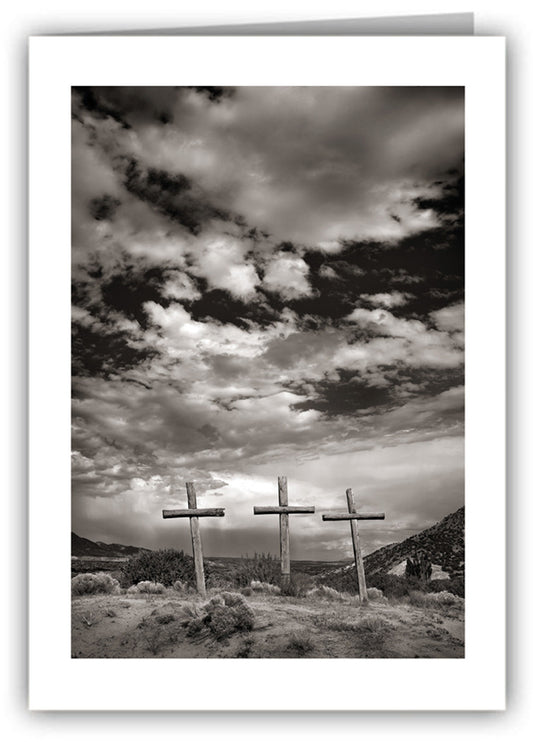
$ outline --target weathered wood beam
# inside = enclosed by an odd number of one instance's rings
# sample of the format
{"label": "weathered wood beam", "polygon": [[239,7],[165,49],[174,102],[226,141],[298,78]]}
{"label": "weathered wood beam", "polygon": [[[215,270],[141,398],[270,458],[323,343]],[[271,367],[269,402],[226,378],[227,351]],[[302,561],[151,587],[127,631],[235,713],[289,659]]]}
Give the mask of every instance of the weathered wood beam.
{"label": "weathered wood beam", "polygon": [[287,514],[310,513],[315,513],[315,506],[254,506],[254,514]]}
{"label": "weathered wood beam", "polygon": [[[201,543],[199,522],[197,515],[190,517],[190,527],[192,544],[192,548],[195,567],[197,590],[202,597],[206,596],[205,576],[204,572],[202,546]],[[186,486],[189,510],[197,510],[197,503],[194,482],[187,482]]]}
{"label": "weathered wood beam", "polygon": [[205,517],[212,516],[223,517],[225,514],[225,508],[201,508],[203,509],[194,508],[192,509],[171,509],[163,510],[162,513],[163,518],[197,517]]}
{"label": "weathered wood beam", "polygon": [[[350,523],[355,562],[358,580],[358,589],[361,606],[368,604],[368,598],[364,568],[363,558],[360,544],[358,523],[357,519],[351,519]],[[352,490],[350,487],[346,492],[348,509],[350,513],[356,513],[356,508]]]}
{"label": "weathered wood beam", "polygon": [[382,520],[386,517],[384,513],[353,513],[338,511],[329,511],[322,514],[322,519],[325,521],[357,520]]}
{"label": "weathered wood beam", "polygon": [[280,550],[281,572],[281,587],[283,592],[288,590],[290,583],[290,565],[289,542],[289,529],[288,498],[287,478],[281,475],[278,479],[278,500],[283,512],[279,513],[280,537]]}

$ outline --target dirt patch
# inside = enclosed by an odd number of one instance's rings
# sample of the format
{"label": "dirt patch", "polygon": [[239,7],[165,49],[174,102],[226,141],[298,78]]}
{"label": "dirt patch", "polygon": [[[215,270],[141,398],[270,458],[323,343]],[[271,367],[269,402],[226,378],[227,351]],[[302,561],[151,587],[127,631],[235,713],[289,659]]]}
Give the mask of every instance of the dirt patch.
{"label": "dirt patch", "polygon": [[431,658],[464,657],[464,619],[462,608],[454,607],[453,616],[445,609],[425,608],[402,603],[373,603],[365,607],[359,606],[357,599],[346,603],[329,604],[323,600],[289,598],[275,595],[256,595],[245,598],[254,615],[253,628],[236,632],[229,636],[216,637],[206,629],[193,634],[188,629],[192,615],[201,615],[205,603],[196,596],[181,596],[170,590],[164,595],[102,595],[77,597],[72,600],[72,658],[140,658],[147,657],[190,658],[253,658],[306,657]]}

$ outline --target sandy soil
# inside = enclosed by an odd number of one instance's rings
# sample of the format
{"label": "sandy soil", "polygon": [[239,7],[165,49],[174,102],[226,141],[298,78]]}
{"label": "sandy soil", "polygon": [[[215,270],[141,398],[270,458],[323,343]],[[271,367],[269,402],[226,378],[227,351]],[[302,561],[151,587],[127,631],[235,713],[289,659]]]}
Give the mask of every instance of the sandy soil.
{"label": "sandy soil", "polygon": [[181,596],[170,590],[164,595],[98,595],[72,598],[72,658],[141,658],[146,657],[191,658],[278,658],[282,657],[345,658],[371,657],[378,658],[459,658],[464,656],[464,617],[462,607],[454,606],[443,608],[416,607],[407,603],[373,603],[360,608],[357,598],[344,602],[265,595],[255,595],[245,598],[255,615],[254,629],[217,640],[207,629],[194,636],[187,636],[187,624],[191,612],[206,602],[193,595]]}

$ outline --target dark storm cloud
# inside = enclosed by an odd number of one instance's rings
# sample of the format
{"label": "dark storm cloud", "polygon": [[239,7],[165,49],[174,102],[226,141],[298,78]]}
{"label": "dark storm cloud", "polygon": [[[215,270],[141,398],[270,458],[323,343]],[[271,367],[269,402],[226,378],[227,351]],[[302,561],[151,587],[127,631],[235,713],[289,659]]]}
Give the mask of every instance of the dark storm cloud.
{"label": "dark storm cloud", "polygon": [[255,302],[245,302],[233,296],[227,291],[220,289],[215,289],[210,291],[205,291],[200,298],[191,304],[191,316],[196,320],[209,318],[226,323],[230,323],[242,328],[248,327],[251,321],[266,327],[278,317],[280,305],[278,307],[272,306],[266,298]]}
{"label": "dark storm cloud", "polygon": [[156,351],[145,348],[139,349],[131,346],[128,332],[106,332],[96,331],[74,322],[72,328],[72,376],[106,376],[123,372],[137,367],[145,361],[157,355]]}
{"label": "dark storm cloud", "polygon": [[89,204],[89,210],[92,217],[98,221],[106,219],[108,220],[112,220],[117,209],[120,205],[120,200],[113,197],[108,194],[105,194],[101,197],[92,199]]}
{"label": "dark storm cloud", "polygon": [[214,218],[229,219],[230,215],[222,210],[212,207],[206,200],[205,196],[194,189],[190,179],[179,173],[171,173],[161,169],[149,168],[144,172],[138,162],[132,159],[125,168],[125,174],[124,183],[127,190],[141,200],[146,202],[157,211],[172,221],[177,221],[194,234],[199,232],[204,222]]}
{"label": "dark storm cloud", "polygon": [[102,299],[106,307],[115,309],[131,319],[135,319],[141,324],[146,324],[146,314],[143,308],[144,303],[148,301],[157,301],[167,306],[168,302],[163,295],[162,286],[164,278],[164,272],[156,268],[151,268],[143,272],[132,267],[120,274],[112,276],[109,281],[102,281],[101,286]]}

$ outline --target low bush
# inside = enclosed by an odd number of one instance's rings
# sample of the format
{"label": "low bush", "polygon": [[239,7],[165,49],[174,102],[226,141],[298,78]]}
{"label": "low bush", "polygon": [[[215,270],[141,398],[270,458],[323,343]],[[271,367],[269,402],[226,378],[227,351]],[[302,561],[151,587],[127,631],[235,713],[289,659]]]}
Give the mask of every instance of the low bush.
{"label": "low bush", "polygon": [[259,553],[255,553],[253,557],[247,557],[242,559],[233,569],[231,576],[232,581],[236,587],[246,587],[250,586],[252,582],[257,582],[280,585],[280,561],[269,554]]}
{"label": "low bush", "polygon": [[120,586],[118,581],[106,573],[101,572],[99,573],[85,573],[77,575],[71,580],[71,587],[72,595],[103,594],[120,594]]}
{"label": "low bush", "polygon": [[313,579],[308,575],[301,573],[295,573],[290,575],[290,582],[288,586],[280,591],[282,594],[287,596],[300,598],[306,596],[306,595],[314,585]]}
{"label": "low bush", "polygon": [[464,576],[457,576],[449,579],[441,579],[431,580],[427,585],[428,592],[439,592],[444,591],[449,592],[459,597],[464,598],[465,596],[465,591]]}
{"label": "low bush", "polygon": [[219,606],[214,608],[209,614],[207,624],[209,629],[217,640],[237,632],[248,631],[252,629],[254,624],[254,615],[249,607],[244,604],[237,606]]}
{"label": "low bush", "polygon": [[281,590],[279,586],[269,583],[263,582],[256,580],[251,580],[250,587],[253,592],[273,594],[280,594]]}
{"label": "low bush", "polygon": [[[160,583],[166,587],[170,587],[179,581],[191,586],[195,584],[195,575],[193,559],[182,551],[171,549],[141,552],[136,556],[129,559],[122,568],[122,585],[126,588],[144,581]],[[204,565],[207,578],[208,576],[208,564]]]}
{"label": "low bush", "polygon": [[378,588],[374,587],[368,587],[367,592],[368,598],[370,601],[383,603],[389,600],[384,596],[382,591]]}
{"label": "low bush", "polygon": [[355,624],[353,629],[358,639],[361,643],[365,651],[371,654],[383,648],[383,644],[390,633],[392,627],[390,623],[378,616],[368,616],[358,620]]}
{"label": "low bush", "polygon": [[242,595],[238,593],[232,592],[224,592],[215,597],[222,599],[224,605],[234,607],[243,605],[247,605]]}
{"label": "low bush", "polygon": [[254,616],[253,612],[240,593],[223,592],[213,597],[201,607],[184,613],[187,617],[184,623],[189,636],[197,635],[204,631],[209,632],[218,640],[222,639],[232,634],[251,630],[254,625]]}
{"label": "low bush", "polygon": [[187,593],[190,591],[190,587],[185,581],[177,579],[172,585],[172,587],[176,592],[181,593]]}
{"label": "low bush", "polygon": [[168,613],[166,614],[161,614],[163,615],[156,616],[155,620],[157,624],[164,625],[171,623],[175,621],[175,617],[174,614]]}
{"label": "low bush", "polygon": [[162,583],[145,580],[147,581],[142,581],[137,584],[137,588],[139,593],[155,594],[163,594],[165,591],[165,587]]}
{"label": "low bush", "polygon": [[425,593],[414,590],[409,595],[409,600],[412,605],[423,607],[441,607],[460,606],[463,604],[464,600],[450,592],[444,591],[433,593]]}
{"label": "low bush", "polygon": [[285,647],[285,651],[290,655],[298,657],[303,657],[311,652],[315,649],[315,646],[311,639],[306,635],[300,634],[301,635],[292,634],[289,638]]}
{"label": "low bush", "polygon": [[372,575],[367,578],[368,589],[373,587],[379,589],[385,597],[395,599],[400,599],[408,597],[410,592],[414,590],[425,590],[427,584],[414,577],[402,577],[390,574],[385,574],[381,573]]}
{"label": "low bush", "polygon": [[160,594],[164,593],[166,589],[163,584],[150,581],[140,581],[137,585],[133,585],[128,588],[127,591],[128,594],[137,594],[141,593],[148,594]]}
{"label": "low bush", "polygon": [[249,658],[254,648],[254,639],[247,637],[243,642],[241,646],[238,650],[236,654],[236,658]]}
{"label": "low bush", "polygon": [[379,616],[367,616],[358,620],[354,625],[354,630],[361,634],[372,634],[389,630],[392,626],[387,621]]}
{"label": "low bush", "polygon": [[342,593],[333,588],[323,584],[313,588],[306,593],[306,597],[310,598],[325,599],[323,600],[345,602],[353,597],[346,593]]}
{"label": "low bush", "polygon": [[452,593],[460,597],[464,597],[464,579],[461,575],[450,579],[431,580],[427,582],[413,577],[402,577],[390,574],[376,574],[368,577],[367,582],[369,586],[380,589],[385,597],[402,599],[408,597],[412,591],[417,591],[423,593],[434,593],[444,591]]}

